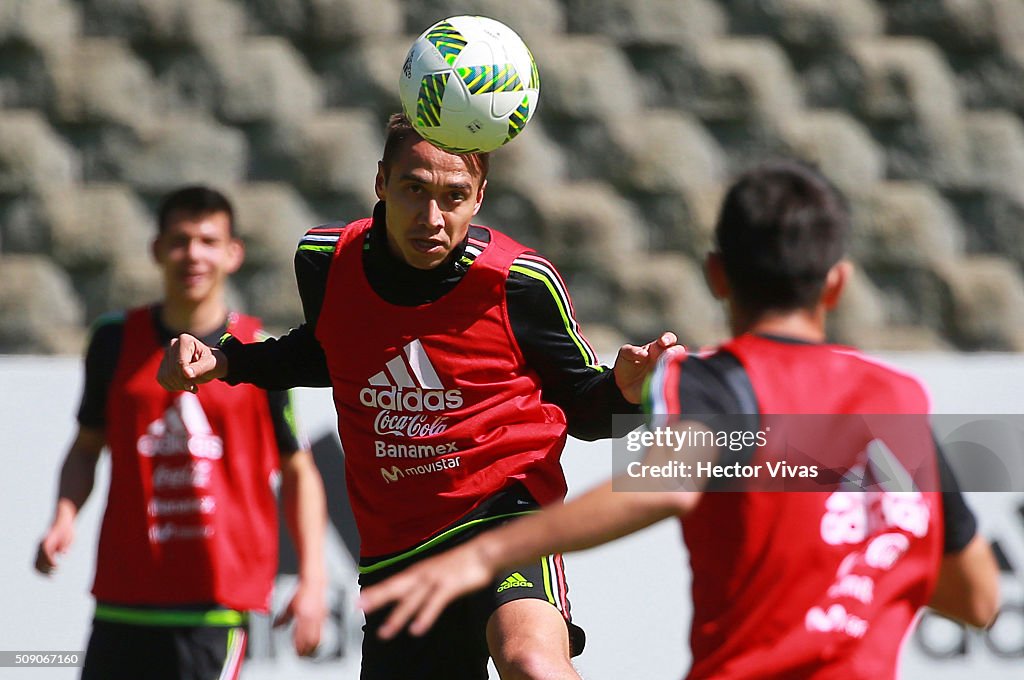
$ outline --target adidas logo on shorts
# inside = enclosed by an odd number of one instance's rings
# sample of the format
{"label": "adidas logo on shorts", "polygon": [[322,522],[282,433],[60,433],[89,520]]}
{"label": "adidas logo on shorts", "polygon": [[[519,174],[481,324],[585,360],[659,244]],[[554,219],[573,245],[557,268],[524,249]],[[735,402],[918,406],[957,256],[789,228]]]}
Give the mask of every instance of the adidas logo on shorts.
{"label": "adidas logo on shorts", "polygon": [[531,587],[535,585],[526,579],[520,572],[515,572],[504,580],[502,584],[498,587],[496,592],[500,593],[508,589],[514,588]]}

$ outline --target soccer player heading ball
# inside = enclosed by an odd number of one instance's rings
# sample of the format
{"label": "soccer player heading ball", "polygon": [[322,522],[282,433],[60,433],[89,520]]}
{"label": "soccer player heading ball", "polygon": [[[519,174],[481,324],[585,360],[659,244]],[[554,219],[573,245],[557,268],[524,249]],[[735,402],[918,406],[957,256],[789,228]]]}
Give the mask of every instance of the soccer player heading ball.
{"label": "soccer player heading ball", "polygon": [[[998,569],[988,543],[975,533],[976,526],[927,430],[923,442],[944,480],[943,489],[904,493],[849,491],[838,488],[822,492],[613,491],[611,481],[575,500],[489,532],[363,592],[364,609],[372,614],[388,613],[380,634],[391,638],[408,624],[413,634],[424,634],[449,604],[507,570],[553,551],[584,549],[627,534],[670,516],[680,518],[693,569],[692,678],[894,678],[901,643],[919,608],[926,605],[978,627],[992,622],[998,606]],[[842,199],[824,177],[803,164],[787,161],[762,164],[742,175],[727,193],[716,229],[717,250],[707,258],[707,278],[714,294],[727,301],[734,339],[699,357],[667,353],[653,376],[646,398],[683,431],[705,414],[923,414],[928,404],[923,388],[914,378],[886,367],[852,349],[825,344],[825,314],[835,305],[851,271],[842,254],[849,219]],[[652,447],[647,456],[655,464],[671,454]],[[843,447],[833,436],[824,446]]]}
{"label": "soccer player heading ball", "polygon": [[[275,388],[301,385],[333,387],[350,497],[361,538],[360,581],[366,587],[442,549],[563,498],[566,488],[559,460],[567,433],[589,440],[613,435],[612,413],[638,413],[642,383],[663,352],[676,351],[671,332],[646,345],[621,347],[613,369],[602,367],[579,330],[565,285],[550,261],[494,229],[471,224],[485,197],[487,154],[453,155],[425,141],[403,115],[392,116],[374,186],[379,200],[370,218],[312,229],[299,244],[295,268],[307,322],[280,339],[250,344],[230,338],[213,348],[186,334],[172,344],[159,371],[160,382],[170,390],[203,390],[200,384],[216,379]],[[561,556],[548,555],[495,576],[489,589],[449,609],[429,636],[385,640],[376,634],[383,617],[368,616],[363,645],[362,679],[485,680],[489,655],[505,678],[577,678],[569,659],[583,647],[582,631],[572,623]]]}

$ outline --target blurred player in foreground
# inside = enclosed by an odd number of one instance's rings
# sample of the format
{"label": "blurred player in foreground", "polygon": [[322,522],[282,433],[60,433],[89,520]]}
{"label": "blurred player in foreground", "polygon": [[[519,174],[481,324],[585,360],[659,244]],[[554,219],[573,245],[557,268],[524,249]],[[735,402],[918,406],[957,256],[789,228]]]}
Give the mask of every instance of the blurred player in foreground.
{"label": "blurred player in foreground", "polygon": [[77,435],[62,465],[54,520],[39,545],[35,569],[49,575],[73,542],[75,518],[92,491],[97,462],[104,446],[111,454],[111,483],[101,531],[93,592],[97,602],[82,678],[116,680],[237,677],[244,656],[247,612],[267,610],[277,566],[278,526],[275,484],[279,473],[285,514],[299,557],[298,588],[278,622],[294,619],[293,641],[298,654],[310,655],[318,644],[326,610],[323,542],[326,519],[323,485],[310,453],[297,440],[287,393],[218,384],[200,394],[166,392],[153,380],[168,341],[185,330],[214,342],[226,331],[254,341],[260,333],[258,320],[228,310],[225,300],[226,279],[241,266],[245,251],[234,230],[232,206],[221,193],[199,186],[182,188],[163,199],[152,254],[162,272],[164,297],[160,303],[101,318],[95,325],[85,361],[85,383]]}
{"label": "blurred player in foreground", "polygon": [[[563,281],[549,261],[494,229],[470,224],[484,198],[488,157],[483,154],[454,155],[423,141],[403,115],[391,118],[374,188],[379,200],[371,218],[311,230],[299,245],[295,267],[307,322],[280,339],[249,345],[230,339],[213,349],[185,335],[169,350],[160,374],[165,388],[187,389],[216,378],[271,387],[332,385],[351,501],[361,538],[360,581],[364,588],[438,551],[565,496],[565,481],[559,460],[567,432],[585,440],[611,436],[614,413],[638,413],[642,385],[657,357],[676,341],[669,333],[645,346],[623,346],[612,370],[602,367],[580,332]],[[582,632],[571,620],[561,555],[549,555],[496,578],[491,588],[449,610],[429,636],[382,640],[376,633],[381,617],[367,617],[362,653],[362,679],[486,680],[489,654],[504,678],[578,678],[569,658],[583,648]]]}
{"label": "blurred player in foreground", "polygon": [[[362,604],[368,613],[395,604],[379,632],[389,638],[408,625],[413,634],[423,634],[450,602],[488,583],[493,576],[549,552],[579,550],[613,540],[673,515],[680,518],[693,569],[692,678],[894,678],[900,646],[919,608],[928,604],[945,614],[979,627],[991,623],[998,606],[998,570],[988,543],[977,534],[975,522],[925,427],[927,453],[944,481],[943,489],[904,493],[851,491],[834,487],[832,492],[665,491],[666,485],[651,491],[613,491],[612,481],[570,502],[489,532],[363,592]],[[756,167],[739,178],[726,197],[716,229],[717,251],[707,257],[707,278],[715,295],[727,301],[734,338],[714,351],[700,356],[668,355],[660,362],[645,394],[649,410],[682,429],[703,423],[687,414],[924,414],[929,406],[923,388],[914,378],[885,367],[852,349],[824,343],[826,312],[835,306],[851,268],[842,258],[848,218],[843,200],[821,175],[800,163],[781,161]],[[671,458],[672,451],[651,448],[647,461],[659,464]],[[717,462],[729,464],[730,451],[721,451]]]}

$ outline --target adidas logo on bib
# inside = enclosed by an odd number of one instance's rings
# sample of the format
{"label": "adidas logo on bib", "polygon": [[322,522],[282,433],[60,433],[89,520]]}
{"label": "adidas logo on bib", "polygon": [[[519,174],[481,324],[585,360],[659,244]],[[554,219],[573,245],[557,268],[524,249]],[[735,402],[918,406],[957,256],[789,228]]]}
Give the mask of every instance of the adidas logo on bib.
{"label": "adidas logo on bib", "polygon": [[420,341],[416,339],[407,344],[403,349],[402,353],[386,362],[385,369],[371,376],[368,380],[370,386],[362,389],[359,394],[360,403],[368,407],[391,411],[400,411],[410,413],[435,412],[461,408],[463,404],[462,390],[445,388]]}

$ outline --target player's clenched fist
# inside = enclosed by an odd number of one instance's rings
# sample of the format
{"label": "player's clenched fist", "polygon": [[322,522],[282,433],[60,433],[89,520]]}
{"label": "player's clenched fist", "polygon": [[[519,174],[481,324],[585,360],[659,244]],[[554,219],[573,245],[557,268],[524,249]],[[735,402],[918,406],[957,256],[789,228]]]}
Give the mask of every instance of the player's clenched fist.
{"label": "player's clenched fist", "polygon": [[183,334],[171,342],[165,353],[157,374],[157,381],[167,390],[196,392],[199,385],[224,376],[227,372],[227,359],[218,349],[209,347],[191,335]]}

